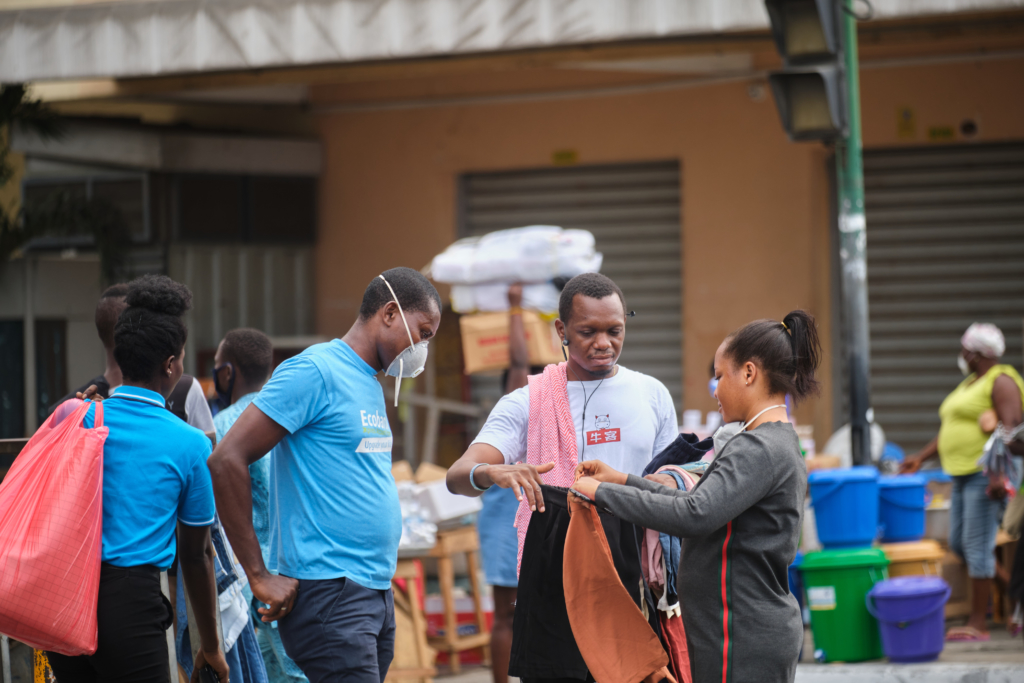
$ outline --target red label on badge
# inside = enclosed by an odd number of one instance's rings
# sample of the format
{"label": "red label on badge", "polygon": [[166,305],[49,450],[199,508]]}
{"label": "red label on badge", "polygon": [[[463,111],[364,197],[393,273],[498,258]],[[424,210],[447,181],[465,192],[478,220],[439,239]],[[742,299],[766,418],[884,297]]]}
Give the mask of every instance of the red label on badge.
{"label": "red label on badge", "polygon": [[587,439],[587,445],[598,445],[603,443],[620,442],[620,429],[604,429],[586,433]]}

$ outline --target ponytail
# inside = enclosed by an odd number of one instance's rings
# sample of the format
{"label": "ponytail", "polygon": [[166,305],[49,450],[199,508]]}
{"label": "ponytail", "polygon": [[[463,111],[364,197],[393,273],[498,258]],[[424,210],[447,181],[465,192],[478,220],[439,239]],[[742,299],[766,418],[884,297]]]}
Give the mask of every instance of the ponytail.
{"label": "ponytail", "polygon": [[820,361],[821,350],[815,321],[812,315],[802,310],[795,310],[786,315],[781,322],[767,319],[754,321],[736,331],[728,338],[725,353],[734,363],[741,364],[751,360],[757,362],[767,379],[769,392],[773,395],[790,394],[796,401],[819,392],[819,385],[815,373]]}

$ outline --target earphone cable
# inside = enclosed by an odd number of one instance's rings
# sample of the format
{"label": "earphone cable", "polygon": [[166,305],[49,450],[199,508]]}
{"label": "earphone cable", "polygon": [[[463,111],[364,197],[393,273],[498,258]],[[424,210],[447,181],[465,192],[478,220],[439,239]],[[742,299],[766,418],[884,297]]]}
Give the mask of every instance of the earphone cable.
{"label": "earphone cable", "polygon": [[604,379],[603,377],[588,397],[583,381],[578,378],[578,377],[568,364],[566,364],[567,370],[572,373],[581,386],[584,396],[584,401],[582,413],[581,428],[581,435],[583,446],[580,456],[580,462],[584,461],[585,454],[586,440],[585,419],[587,407],[590,400],[603,383]]}

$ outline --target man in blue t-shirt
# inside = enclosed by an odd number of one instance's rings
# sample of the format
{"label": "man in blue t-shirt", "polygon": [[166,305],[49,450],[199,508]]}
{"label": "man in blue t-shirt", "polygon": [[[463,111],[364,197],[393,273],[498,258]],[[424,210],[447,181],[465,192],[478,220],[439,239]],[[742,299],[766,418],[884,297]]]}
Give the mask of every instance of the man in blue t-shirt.
{"label": "man in blue t-shirt", "polygon": [[[220,516],[233,548],[247,574],[255,597],[268,606],[259,610],[265,623],[277,620],[286,651],[312,682],[382,683],[393,657],[395,625],[390,582],[396,567],[402,515],[390,470],[392,441],[382,388],[375,376],[382,370],[399,380],[420,374],[427,357],[427,341],[435,334],[440,321],[440,297],[425,276],[410,268],[394,268],[373,279],[364,292],[358,318],[343,338],[319,344],[282,363],[215,450],[209,461]],[[270,557],[265,565],[252,522],[252,488],[248,466],[271,450]]]}

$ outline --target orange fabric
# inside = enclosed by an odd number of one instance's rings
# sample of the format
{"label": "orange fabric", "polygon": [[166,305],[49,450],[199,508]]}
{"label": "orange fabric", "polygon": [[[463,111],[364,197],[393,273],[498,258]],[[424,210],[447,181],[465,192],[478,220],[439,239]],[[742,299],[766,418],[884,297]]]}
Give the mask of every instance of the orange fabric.
{"label": "orange fabric", "polygon": [[574,638],[594,680],[611,683],[658,683],[664,680],[677,683],[668,669],[669,659],[659,640],[619,579],[597,510],[569,493],[569,508],[571,517],[564,548],[563,583],[567,611]]}

